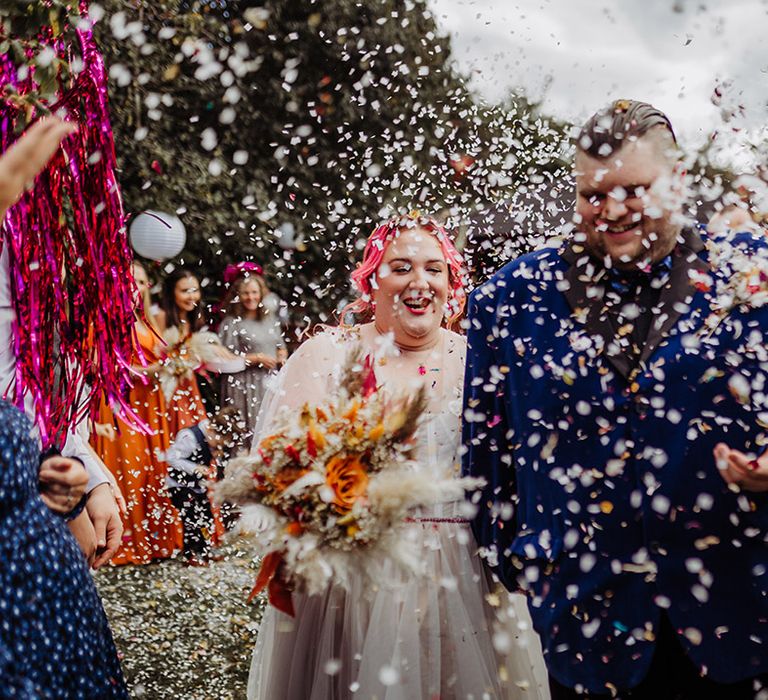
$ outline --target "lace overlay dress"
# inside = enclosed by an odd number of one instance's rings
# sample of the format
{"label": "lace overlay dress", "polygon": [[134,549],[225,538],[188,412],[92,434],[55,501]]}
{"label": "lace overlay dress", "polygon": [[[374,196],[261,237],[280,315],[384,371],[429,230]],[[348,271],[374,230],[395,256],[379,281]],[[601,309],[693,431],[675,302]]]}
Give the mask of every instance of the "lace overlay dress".
{"label": "lace overlay dress", "polygon": [[[500,594],[513,623],[501,622],[487,602],[489,582],[468,524],[465,501],[445,504],[417,515],[410,526],[420,543],[426,572],[424,576],[407,575],[395,566],[387,567],[376,588],[353,578],[346,588],[332,586],[325,594],[310,596],[294,593],[294,619],[269,606],[265,612],[253,655],[248,692],[248,698],[272,698],[325,700],[355,698],[389,700],[426,698],[545,698],[546,678],[539,643],[533,631],[523,597]],[[458,474],[461,402],[460,371],[463,366],[463,338],[450,333],[448,347],[457,353],[455,370],[440,397],[436,397],[418,432],[417,460],[421,469]],[[328,333],[309,341],[313,355],[324,345],[337,364],[343,361],[349,338]],[[303,375],[333,391],[334,370],[303,361]],[[282,378],[280,403],[299,404],[309,399],[306,379],[302,384],[301,401],[291,402],[291,385]],[[494,649],[494,633],[499,647],[510,646],[509,653],[501,654]],[[286,368],[290,376],[290,364],[302,361],[294,355]]]}
{"label": "lace overlay dress", "polygon": [[[219,336],[223,345],[236,355],[246,355],[260,353],[275,357],[282,342],[280,325],[275,316],[269,316],[265,319],[257,320],[227,316],[222,323]],[[269,371],[257,366],[251,366],[239,372],[223,374],[221,381],[221,406],[232,406],[237,408],[249,428],[254,425],[265,391],[265,384],[269,377]]]}

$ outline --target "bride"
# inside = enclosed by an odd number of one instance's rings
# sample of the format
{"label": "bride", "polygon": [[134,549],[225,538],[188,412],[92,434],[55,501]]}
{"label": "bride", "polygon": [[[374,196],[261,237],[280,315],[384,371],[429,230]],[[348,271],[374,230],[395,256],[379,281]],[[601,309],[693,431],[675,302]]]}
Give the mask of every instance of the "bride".
{"label": "bride", "polygon": [[[492,594],[468,524],[467,503],[443,504],[414,517],[412,526],[423,550],[424,576],[408,576],[392,565],[375,588],[353,579],[346,587],[332,586],[323,595],[294,594],[295,618],[270,607],[266,610],[253,655],[248,691],[248,698],[299,700],[458,698],[546,698],[546,677],[538,639],[532,631],[523,597]],[[369,316],[367,324],[325,330],[303,344],[287,363],[263,405],[257,429],[262,435],[279,407],[318,403],[333,391],[348,350],[359,343],[374,360],[377,384],[391,394],[414,390],[423,383],[428,391],[429,406],[417,434],[419,468],[458,473],[461,397],[465,355],[465,338],[445,328],[458,318],[465,300],[460,256],[443,228],[434,219],[410,216],[389,221],[372,232],[353,279],[362,296],[345,311]],[[496,600],[496,611],[487,600]]]}

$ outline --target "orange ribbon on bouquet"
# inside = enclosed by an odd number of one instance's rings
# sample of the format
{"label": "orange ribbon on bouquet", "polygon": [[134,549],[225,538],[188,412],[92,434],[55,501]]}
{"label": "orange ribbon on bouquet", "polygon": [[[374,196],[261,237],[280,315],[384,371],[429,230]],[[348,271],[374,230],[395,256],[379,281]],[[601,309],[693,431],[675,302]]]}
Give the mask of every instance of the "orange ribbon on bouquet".
{"label": "orange ribbon on bouquet", "polygon": [[282,576],[282,569],[284,562],[282,552],[271,552],[263,558],[254,587],[247,600],[250,603],[256,595],[257,595],[267,587],[269,603],[279,610],[294,618],[295,614],[290,587]]}

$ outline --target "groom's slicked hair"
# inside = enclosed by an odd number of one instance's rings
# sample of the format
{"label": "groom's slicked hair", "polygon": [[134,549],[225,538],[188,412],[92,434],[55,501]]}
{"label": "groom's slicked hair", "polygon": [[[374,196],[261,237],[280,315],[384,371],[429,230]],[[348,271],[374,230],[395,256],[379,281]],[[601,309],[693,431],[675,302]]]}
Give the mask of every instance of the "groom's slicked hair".
{"label": "groom's slicked hair", "polygon": [[577,149],[595,158],[603,159],[618,151],[627,141],[634,141],[647,134],[650,130],[662,127],[671,138],[671,145],[674,150],[677,146],[677,140],[670,121],[662,111],[647,103],[633,100],[622,99],[597,112],[585,124],[577,137]]}

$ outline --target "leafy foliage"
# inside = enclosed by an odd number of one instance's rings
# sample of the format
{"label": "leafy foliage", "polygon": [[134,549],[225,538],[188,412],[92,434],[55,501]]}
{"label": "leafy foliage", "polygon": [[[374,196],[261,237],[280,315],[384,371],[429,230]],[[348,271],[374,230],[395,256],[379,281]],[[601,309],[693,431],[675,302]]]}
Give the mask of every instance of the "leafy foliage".
{"label": "leafy foliage", "polygon": [[[424,0],[339,0],[331,4],[314,0],[214,1],[188,0],[104,0],[103,6],[91,5],[90,13],[110,74],[110,104],[124,200],[129,214],[151,209],[179,214],[189,231],[187,250],[171,263],[198,267],[210,302],[219,297],[223,267],[243,258],[263,264],[271,286],[287,302],[298,325],[328,320],[350,293],[348,278],[368,233],[383,217],[416,208],[444,216],[457,232],[475,282],[486,277],[509,258],[531,249],[546,237],[569,231],[572,190],[568,126],[543,116],[538,106],[519,94],[497,107],[480,103],[453,66],[448,38],[441,36]],[[4,37],[18,61],[23,56],[43,85],[27,99],[36,100],[47,87],[52,69],[61,81],[70,66],[39,67],[41,26],[70,27],[81,21],[75,0],[18,4],[14,10],[0,9]],[[698,154],[693,179],[704,212],[728,184],[728,175],[710,166],[706,152]]]}
{"label": "leafy foliage", "polygon": [[243,258],[263,263],[273,287],[293,307],[298,324],[326,319],[349,292],[347,279],[365,237],[379,220],[398,210],[418,209],[445,214],[468,237],[473,270],[480,276],[497,264],[502,241],[495,242],[481,223],[487,210],[500,206],[533,171],[561,169],[565,128],[539,116],[536,107],[521,98],[506,107],[480,107],[451,64],[449,41],[440,35],[424,0],[325,3],[270,0],[255,8],[244,2],[133,3],[109,0],[99,36],[110,71],[110,96],[125,201],[130,212],[152,209],[179,213],[191,234],[188,248],[177,262],[196,265],[209,277],[209,290],[216,286],[224,264]]}
{"label": "leafy foliage", "polygon": [[[0,55],[9,56],[16,66],[23,66],[31,87],[23,94],[19,94],[12,85],[3,86],[4,97],[22,108],[21,114],[28,118],[34,109],[47,113],[50,102],[54,101],[61,85],[67,85],[82,63],[78,54],[79,47],[75,30],[86,21],[80,15],[78,2],[74,0],[49,0],[49,2],[13,2],[0,7]],[[68,47],[68,55],[56,50],[57,46]],[[26,121],[25,117],[16,124],[19,129],[24,128]]]}

